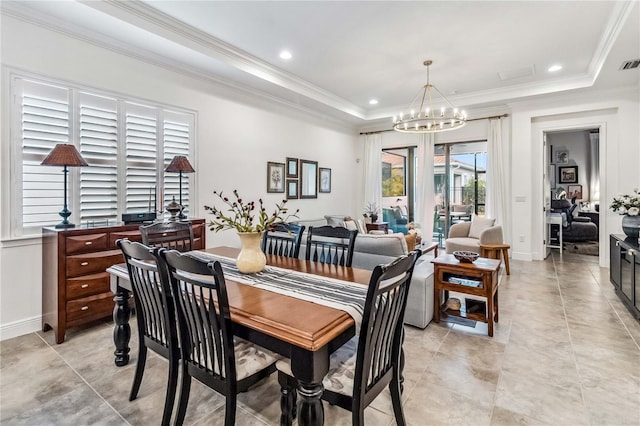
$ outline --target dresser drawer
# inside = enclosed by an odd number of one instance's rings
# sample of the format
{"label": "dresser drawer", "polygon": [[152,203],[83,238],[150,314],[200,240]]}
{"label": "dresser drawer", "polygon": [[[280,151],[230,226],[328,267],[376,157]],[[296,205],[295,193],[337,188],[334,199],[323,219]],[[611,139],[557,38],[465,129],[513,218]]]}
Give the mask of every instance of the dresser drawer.
{"label": "dresser drawer", "polygon": [[93,295],[110,291],[110,275],[106,272],[102,272],[100,273],[88,275],[67,279],[66,294],[67,299],[75,299]]}
{"label": "dresser drawer", "polygon": [[199,249],[204,249],[204,239],[203,235],[206,231],[205,224],[196,224],[198,225],[193,225],[194,247],[194,249],[198,250]]}
{"label": "dresser drawer", "polygon": [[113,249],[117,248],[116,241],[119,239],[128,239],[131,241],[142,242],[141,234],[139,230],[133,230],[129,231],[125,231],[111,232],[109,235],[109,248]]}
{"label": "dresser drawer", "polygon": [[98,253],[79,254],[79,255],[68,256],[66,260],[66,273],[67,277],[74,277],[96,273],[103,272],[109,267],[115,264],[124,263],[124,259],[121,250],[111,250]]}
{"label": "dresser drawer", "polygon": [[65,241],[66,249],[66,254],[74,254],[107,249],[107,233],[98,233],[100,234],[79,235],[66,237]]}
{"label": "dresser drawer", "polygon": [[110,292],[69,301],[67,301],[66,306],[67,322],[71,325],[77,325],[77,324],[108,316],[112,314],[114,305],[113,296],[114,295]]}

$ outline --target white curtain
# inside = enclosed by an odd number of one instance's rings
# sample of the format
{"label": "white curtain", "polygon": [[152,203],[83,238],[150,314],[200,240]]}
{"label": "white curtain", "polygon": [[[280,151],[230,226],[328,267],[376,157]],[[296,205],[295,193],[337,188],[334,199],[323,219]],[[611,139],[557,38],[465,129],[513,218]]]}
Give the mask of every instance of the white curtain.
{"label": "white curtain", "polygon": [[426,241],[430,241],[432,234],[434,218],[434,152],[435,138],[433,134],[421,134],[418,144],[417,151],[417,158],[416,195],[416,209],[415,220],[420,224],[420,228]]}
{"label": "white curtain", "polygon": [[364,203],[363,208],[370,203],[374,203],[380,210],[378,215],[382,215],[382,191],[381,187],[382,179],[382,166],[381,162],[382,144],[382,137],[380,133],[375,134],[365,135],[364,160],[364,197],[363,199]]}
{"label": "white curtain", "polygon": [[506,151],[502,139],[502,123],[500,118],[489,120],[488,151],[487,170],[486,217],[496,218],[496,224],[502,225],[505,241],[510,241],[508,237],[511,223],[508,213],[508,183],[506,155]]}

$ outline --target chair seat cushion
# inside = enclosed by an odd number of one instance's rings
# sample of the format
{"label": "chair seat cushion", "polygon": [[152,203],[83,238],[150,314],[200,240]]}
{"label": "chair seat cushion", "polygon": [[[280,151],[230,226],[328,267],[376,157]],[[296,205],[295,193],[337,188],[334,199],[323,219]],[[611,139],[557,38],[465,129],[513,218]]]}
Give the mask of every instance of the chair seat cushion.
{"label": "chair seat cushion", "polygon": [[445,240],[445,244],[446,252],[451,254],[455,251],[470,251],[480,253],[480,240],[478,239],[466,237],[458,237],[454,238],[450,238]]}
{"label": "chair seat cushion", "polygon": [[280,357],[272,352],[259,346],[238,337],[234,337],[234,345],[236,365],[237,380],[240,380],[250,376],[266,368],[278,360]]}
{"label": "chair seat cushion", "polygon": [[[352,396],[356,362],[358,341],[357,335],[335,351],[330,357],[330,361],[329,370],[322,383],[325,389],[337,393]],[[276,362],[276,368],[280,371],[290,376],[293,376],[289,359],[283,359]]]}

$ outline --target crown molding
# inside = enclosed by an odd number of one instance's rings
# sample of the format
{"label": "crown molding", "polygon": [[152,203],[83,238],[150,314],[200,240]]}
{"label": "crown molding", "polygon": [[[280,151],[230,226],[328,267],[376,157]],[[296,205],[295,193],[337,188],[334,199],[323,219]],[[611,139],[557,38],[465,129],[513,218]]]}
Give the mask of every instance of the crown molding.
{"label": "crown molding", "polygon": [[349,120],[344,120],[325,114],[313,109],[257,89],[246,86],[224,78],[212,75],[209,71],[187,66],[181,62],[117,41],[85,28],[51,16],[26,6],[19,2],[2,2],[0,9],[2,14],[19,20],[96,46],[115,53],[173,72],[216,86],[223,89],[231,90],[244,97],[276,104],[302,113],[308,117],[313,117],[346,131],[354,131],[358,127]]}

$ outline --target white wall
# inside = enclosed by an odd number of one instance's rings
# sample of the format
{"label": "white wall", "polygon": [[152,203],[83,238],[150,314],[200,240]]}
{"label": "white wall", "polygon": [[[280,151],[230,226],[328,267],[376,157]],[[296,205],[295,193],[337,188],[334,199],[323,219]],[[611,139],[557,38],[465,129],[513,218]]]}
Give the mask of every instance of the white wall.
{"label": "white wall", "polygon": [[[3,15],[1,28],[2,94],[2,145],[0,154],[2,211],[0,216],[3,226],[7,227],[8,187],[10,183],[8,93],[9,72],[17,69],[102,90],[118,93],[197,111],[196,154],[192,161],[195,169],[194,204],[193,217],[206,217],[202,206],[213,202],[212,190],[231,191],[236,188],[245,199],[263,198],[269,207],[283,199],[285,194],[266,194],[266,161],[285,162],[286,156],[318,161],[320,167],[332,168],[332,193],[319,195],[316,200],[295,200],[290,202],[291,209],[300,208],[300,218],[314,218],[333,213],[355,215],[360,209],[355,195],[359,192],[362,172],[361,165],[355,159],[362,154],[356,131],[328,119],[297,111],[259,96],[237,91],[204,79],[197,79],[126,56],[65,35],[42,28]],[[0,250],[0,340],[40,329],[41,301],[41,243],[39,238],[20,241],[3,241]],[[207,245],[239,245],[236,234],[228,231],[219,234],[207,233]]]}

